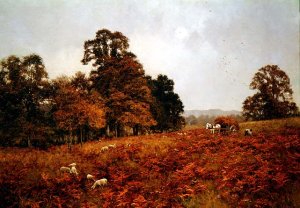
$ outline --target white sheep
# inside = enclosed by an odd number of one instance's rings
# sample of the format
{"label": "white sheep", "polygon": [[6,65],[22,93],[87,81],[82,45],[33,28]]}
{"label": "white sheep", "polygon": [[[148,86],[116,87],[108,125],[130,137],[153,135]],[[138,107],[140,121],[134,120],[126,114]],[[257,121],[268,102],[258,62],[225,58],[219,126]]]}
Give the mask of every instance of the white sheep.
{"label": "white sheep", "polygon": [[107,151],[109,148],[108,146],[105,146],[101,148],[101,152]]}
{"label": "white sheep", "polygon": [[90,174],[87,174],[87,179],[90,180],[94,180],[95,182],[94,176]]}
{"label": "white sheep", "polygon": [[98,186],[103,186],[108,184],[106,183],[108,183],[106,178],[101,179],[96,181],[95,182],[91,188],[94,189]]}
{"label": "white sheep", "polygon": [[71,169],[68,167],[64,167],[63,165],[60,169],[60,172],[65,172],[70,173]]}
{"label": "white sheep", "polygon": [[73,174],[78,175],[78,174],[77,170],[75,166],[72,166],[70,170],[70,173]]}
{"label": "white sheep", "polygon": [[72,163],[68,166],[72,166],[70,167],[75,166],[76,166],[76,163]]}
{"label": "white sheep", "polygon": [[252,129],[245,129],[245,131],[244,135],[247,136],[252,136]]}
{"label": "white sheep", "polygon": [[116,148],[116,144],[111,144],[107,146],[110,148]]}

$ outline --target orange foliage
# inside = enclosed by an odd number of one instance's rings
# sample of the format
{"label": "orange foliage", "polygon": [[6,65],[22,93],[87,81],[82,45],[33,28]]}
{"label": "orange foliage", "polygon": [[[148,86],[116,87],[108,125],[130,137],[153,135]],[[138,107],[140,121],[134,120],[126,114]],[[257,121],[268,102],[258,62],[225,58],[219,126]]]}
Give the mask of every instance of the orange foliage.
{"label": "orange foliage", "polygon": [[[186,131],[184,135],[176,133],[161,134],[139,137],[131,137],[121,140],[115,140],[116,147],[104,153],[99,149],[113,141],[90,142],[85,144],[82,148],[75,146],[73,150],[68,152],[66,146],[52,147],[48,152],[30,149],[0,148],[0,199],[3,207],[18,207],[22,206],[43,207],[165,207],[183,207],[183,201],[191,199],[208,190],[206,181],[211,181],[221,200],[225,201],[232,207],[264,207],[293,206],[287,194],[295,184],[299,183],[300,140],[298,131],[290,130],[283,135],[261,135],[245,138],[238,135],[227,136],[217,135],[210,135],[206,130],[196,130]],[[86,180],[86,173],[94,174],[97,180],[104,177],[108,179],[108,186],[91,190],[93,182]],[[59,172],[59,167],[72,162],[76,162],[79,173],[78,177]]]}
{"label": "orange foliage", "polygon": [[239,124],[237,120],[230,116],[220,116],[216,118],[214,122],[216,123],[214,124],[220,124],[222,128],[231,127],[229,126],[234,126],[236,129],[237,131],[239,128]]}
{"label": "orange foliage", "polygon": [[99,99],[99,94],[95,93],[88,95],[82,93],[71,86],[65,86],[60,89],[58,94],[55,98],[58,108],[54,115],[55,119],[57,122],[59,127],[65,130],[71,131],[77,129],[82,126],[86,124],[92,127],[97,128],[101,128],[105,126],[105,110],[104,106]]}
{"label": "orange foliage", "polygon": [[127,56],[121,60],[117,63],[112,64],[112,68],[110,66],[106,73],[102,72],[105,79],[111,79],[112,75],[114,79],[110,81],[110,94],[107,100],[107,105],[109,109],[110,113],[110,119],[117,121],[115,122],[124,126],[134,127],[136,125],[147,127],[152,126],[156,124],[156,122],[151,114],[150,109],[150,104],[153,100],[150,89],[147,85],[147,82],[144,76],[144,71],[141,64],[136,60],[131,57]]}

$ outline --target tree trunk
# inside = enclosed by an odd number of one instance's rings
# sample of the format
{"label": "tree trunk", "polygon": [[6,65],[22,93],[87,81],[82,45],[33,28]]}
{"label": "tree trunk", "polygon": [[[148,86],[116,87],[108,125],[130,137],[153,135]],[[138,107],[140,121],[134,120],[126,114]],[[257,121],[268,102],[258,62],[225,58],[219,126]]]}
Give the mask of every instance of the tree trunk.
{"label": "tree trunk", "polygon": [[27,138],[27,143],[28,147],[31,147],[30,136],[30,134]]}
{"label": "tree trunk", "polygon": [[118,137],[118,132],[117,123],[115,126],[115,137]]}
{"label": "tree trunk", "polygon": [[106,128],[106,136],[109,137],[110,135],[110,130],[109,123]]}
{"label": "tree trunk", "polygon": [[135,125],[133,128],[133,132],[134,136],[138,136],[138,128],[139,130],[138,125]]}
{"label": "tree trunk", "polygon": [[69,138],[68,141],[69,139],[68,143],[68,147],[70,151],[71,149],[72,136],[72,132],[70,129],[69,134]]}
{"label": "tree trunk", "polygon": [[84,128],[80,127],[80,138],[81,148],[83,145],[83,129]]}
{"label": "tree trunk", "polygon": [[27,142],[28,147],[31,147],[31,140],[34,139],[34,133],[32,130],[29,134]]}

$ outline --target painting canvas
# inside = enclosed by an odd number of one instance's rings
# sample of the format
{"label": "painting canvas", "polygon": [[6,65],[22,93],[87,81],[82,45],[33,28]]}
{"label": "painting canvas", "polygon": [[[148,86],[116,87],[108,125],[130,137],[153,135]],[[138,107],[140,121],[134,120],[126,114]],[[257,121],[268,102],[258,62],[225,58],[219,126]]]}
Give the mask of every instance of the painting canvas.
{"label": "painting canvas", "polygon": [[0,0],[0,207],[218,207],[300,207],[300,47],[300,6],[298,0],[253,0],[130,0],[126,1],[116,0],[44,0]]}

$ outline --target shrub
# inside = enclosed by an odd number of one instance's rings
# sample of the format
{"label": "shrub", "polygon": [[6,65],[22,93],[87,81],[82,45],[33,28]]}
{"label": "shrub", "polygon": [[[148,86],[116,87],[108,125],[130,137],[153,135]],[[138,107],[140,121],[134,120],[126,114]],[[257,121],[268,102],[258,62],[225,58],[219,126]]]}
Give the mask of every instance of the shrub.
{"label": "shrub", "polygon": [[236,130],[240,129],[239,128],[239,124],[237,120],[231,116],[220,116],[216,118],[214,122],[217,124],[220,124],[222,128],[226,128],[232,126],[232,125],[236,127]]}

